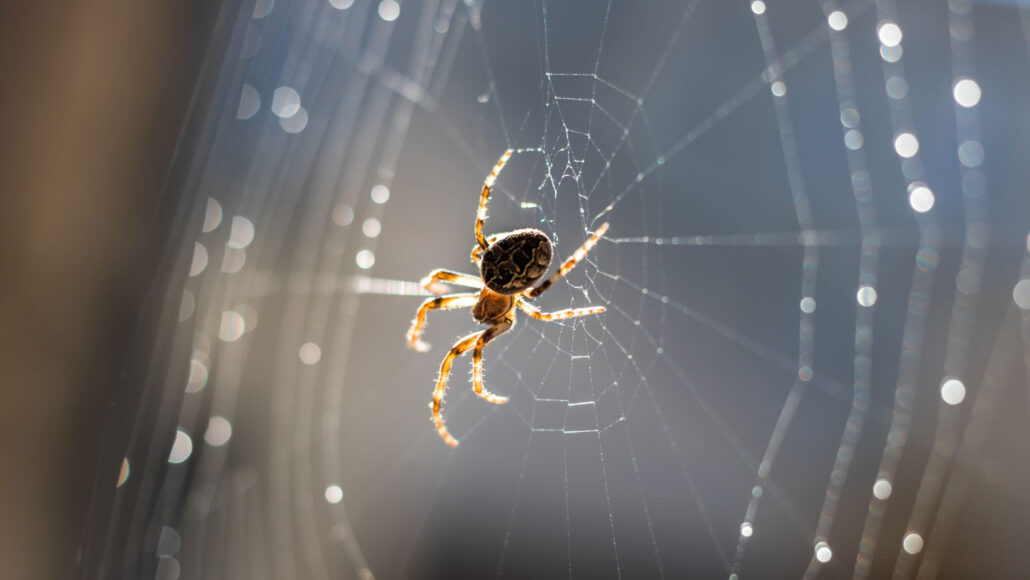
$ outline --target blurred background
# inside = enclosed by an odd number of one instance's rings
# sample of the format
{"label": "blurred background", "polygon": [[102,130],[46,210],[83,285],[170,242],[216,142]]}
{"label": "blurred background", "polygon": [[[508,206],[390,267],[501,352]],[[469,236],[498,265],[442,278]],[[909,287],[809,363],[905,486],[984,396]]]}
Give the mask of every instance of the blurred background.
{"label": "blurred background", "polygon": [[[0,453],[0,560],[12,578],[941,578],[1020,577],[1027,568],[1030,420],[1030,165],[1030,4],[998,0],[713,1],[224,0],[141,6],[58,3],[0,8],[4,156],[0,156],[0,369]],[[428,355],[406,349],[404,334],[425,293],[416,282],[435,267],[476,273],[469,260],[479,189],[500,153],[516,149],[490,200],[487,234],[534,226],[550,235],[562,260],[605,221],[612,227],[583,263],[536,302],[544,310],[603,304],[603,315],[558,322],[521,320],[485,350],[486,387],[512,400],[496,407],[471,394],[469,357],[457,359],[443,413],[461,446],[449,449],[432,429],[427,408],[441,359],[455,339],[478,328],[467,311],[429,314]]]}

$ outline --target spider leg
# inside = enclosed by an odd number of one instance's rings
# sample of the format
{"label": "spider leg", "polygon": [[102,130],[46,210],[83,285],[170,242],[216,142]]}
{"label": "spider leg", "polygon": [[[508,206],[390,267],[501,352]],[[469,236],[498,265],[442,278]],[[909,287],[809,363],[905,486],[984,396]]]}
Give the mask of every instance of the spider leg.
{"label": "spider leg", "polygon": [[432,413],[432,419],[441,438],[452,447],[456,447],[459,443],[449,432],[446,427],[441,412],[448,379],[453,361],[458,356],[472,348],[476,342],[486,331],[479,331],[467,335],[454,344],[442,362],[439,375],[430,406]]}
{"label": "spider leg", "polygon": [[475,228],[475,233],[478,245],[483,249],[487,249],[487,242],[483,235],[482,230],[483,223],[486,218],[486,211],[487,203],[491,189],[495,182],[499,174],[513,153],[513,149],[509,149],[501,155],[499,160],[485,180],[477,213],[477,218]]}
{"label": "spider leg", "polygon": [[[482,254],[485,250],[477,244],[473,248],[471,258],[472,262],[478,265],[480,262]],[[511,232],[506,232],[487,236],[486,241],[488,246],[492,244],[497,240]]]}
{"label": "spider leg", "polygon": [[503,404],[508,401],[508,397],[500,396],[494,394],[485,388],[483,384],[483,347],[492,340],[498,336],[508,331],[514,323],[514,316],[511,317],[487,329],[479,338],[476,342],[473,354],[473,384],[475,393],[480,397],[494,404]]}
{"label": "spider leg", "polygon": [[474,306],[478,302],[479,293],[469,293],[465,294],[455,294],[427,299],[419,308],[406,337],[410,348],[419,352],[427,352],[431,345],[420,340],[425,328],[427,315],[430,310],[449,310]]}
{"label": "spider leg", "polygon": [[483,288],[483,283],[480,278],[472,275],[440,269],[436,269],[420,281],[420,285],[426,290],[438,294],[444,294],[449,291],[444,284],[449,284],[462,286],[479,289]]}
{"label": "spider leg", "polygon": [[540,295],[549,288],[552,284],[572,270],[586,255],[594,246],[607,230],[610,225],[606,222],[599,227],[591,237],[586,240],[580,248],[575,251],[573,255],[564,262],[557,272],[539,286],[525,291],[524,295],[528,298],[532,299]]}
{"label": "spider leg", "polygon": [[519,299],[518,307],[531,317],[541,320],[551,321],[604,313],[607,309],[603,306],[593,306],[571,309],[567,309],[554,312],[542,312],[534,306]]}

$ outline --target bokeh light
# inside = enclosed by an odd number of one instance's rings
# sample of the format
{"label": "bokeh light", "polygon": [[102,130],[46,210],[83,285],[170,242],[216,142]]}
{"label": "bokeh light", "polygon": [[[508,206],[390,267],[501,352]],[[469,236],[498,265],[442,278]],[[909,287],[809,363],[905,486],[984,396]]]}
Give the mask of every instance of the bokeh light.
{"label": "bokeh light", "polygon": [[304,364],[311,365],[317,364],[320,360],[322,355],[321,348],[316,344],[312,342],[307,342],[302,345],[299,350],[299,357]]}
{"label": "bokeh light", "polygon": [[176,432],[172,447],[169,454],[168,463],[179,464],[188,460],[193,451],[193,447],[192,440],[188,434],[180,428]]}
{"label": "bokeh light", "polygon": [[216,447],[222,446],[229,442],[232,435],[232,425],[226,418],[219,416],[212,416],[209,420],[207,428],[204,435],[204,439],[207,444]]}
{"label": "bokeh light", "polygon": [[953,95],[956,103],[963,107],[970,108],[975,106],[979,103],[982,94],[979,84],[973,79],[965,78],[957,81],[954,86],[953,91]]}
{"label": "bokeh light", "polygon": [[941,397],[944,402],[950,405],[957,405],[964,400],[966,393],[965,385],[959,380],[954,378],[949,378],[942,383],[940,390]]}

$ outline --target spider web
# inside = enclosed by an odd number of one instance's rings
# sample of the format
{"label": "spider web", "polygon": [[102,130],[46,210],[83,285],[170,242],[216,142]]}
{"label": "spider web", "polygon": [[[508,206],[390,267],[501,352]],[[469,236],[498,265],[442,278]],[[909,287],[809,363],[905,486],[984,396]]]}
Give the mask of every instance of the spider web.
{"label": "spider web", "polygon": [[[194,232],[180,260],[190,271],[171,334],[177,359],[166,379],[177,438],[133,442],[126,460],[155,490],[158,508],[141,517],[158,577],[541,577],[920,578],[1012,575],[1030,565],[1018,546],[1026,537],[1027,369],[1030,365],[1030,244],[1025,184],[1026,114],[1019,98],[1030,85],[1024,9],[997,3],[815,0],[803,3],[690,1],[661,3],[306,0],[294,3],[261,0],[229,19],[232,40],[209,111],[200,111],[204,138],[187,165]],[[525,318],[485,350],[486,387],[512,400],[494,407],[470,394],[467,357],[456,360],[444,413],[461,447],[445,447],[426,420],[430,390],[447,345],[474,327],[467,313],[431,313],[426,337],[435,347],[428,356],[405,350],[402,337],[423,293],[413,281],[437,266],[466,272],[480,182],[505,148],[517,150],[493,189],[486,234],[533,226],[549,233],[562,260],[605,221],[612,228],[580,265],[536,302],[545,310],[603,304],[604,315],[549,323]],[[172,466],[154,462],[172,444]]]}

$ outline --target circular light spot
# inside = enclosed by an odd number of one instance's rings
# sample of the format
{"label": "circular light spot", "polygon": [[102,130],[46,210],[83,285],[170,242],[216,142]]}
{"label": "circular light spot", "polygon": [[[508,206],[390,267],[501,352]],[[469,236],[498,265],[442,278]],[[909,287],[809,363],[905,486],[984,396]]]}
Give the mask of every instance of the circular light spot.
{"label": "circular light spot", "polygon": [[242,120],[250,119],[255,116],[260,109],[261,100],[258,91],[251,85],[244,83],[242,87],[236,118]]}
{"label": "circular light spot", "polygon": [[261,19],[267,17],[272,11],[275,4],[274,0],[256,0],[252,14],[253,19]]}
{"label": "circular light spot", "polygon": [[364,249],[358,252],[355,257],[355,260],[358,266],[362,269],[369,269],[375,264],[375,256],[370,250]]}
{"label": "circular light spot", "polygon": [[909,554],[917,554],[922,550],[924,543],[922,536],[915,532],[911,532],[906,534],[903,540],[903,549]]}
{"label": "circular light spot", "polygon": [[783,81],[776,81],[771,84],[770,90],[774,96],[781,97],[785,95],[787,91],[787,87]]}
{"label": "circular light spot", "polygon": [[230,248],[242,249],[248,246],[254,239],[255,232],[253,223],[247,218],[240,216],[233,216],[228,244]]}
{"label": "circular light spot", "polygon": [[251,332],[256,329],[258,321],[258,313],[256,309],[247,304],[239,304],[233,309],[243,317],[245,325],[245,332]]}
{"label": "circular light spot", "polygon": [[985,248],[989,245],[991,237],[991,227],[989,223],[977,220],[969,223],[967,227],[967,240],[970,246],[974,248],[981,249]]}
{"label": "circular light spot", "polygon": [[804,297],[800,302],[800,309],[805,313],[811,313],[815,311],[816,305],[816,301],[811,297]]}
{"label": "circular light spot", "polygon": [[299,357],[304,364],[311,365],[317,364],[320,361],[322,353],[320,347],[316,344],[312,342],[307,342],[302,345],[299,350]]}
{"label": "circular light spot", "polygon": [[170,453],[168,461],[174,464],[179,464],[185,462],[190,456],[193,450],[192,440],[187,433],[180,428],[177,431]]}
{"label": "circular light spot", "polygon": [[238,340],[243,334],[245,330],[245,320],[240,314],[232,310],[222,312],[219,334],[219,338],[226,342],[232,342]]}
{"label": "circular light spot", "polygon": [[1013,298],[1016,305],[1023,310],[1030,310],[1030,279],[1023,279],[1016,284],[1013,290]]}
{"label": "circular light spot", "polygon": [[340,486],[336,485],[331,485],[326,488],[325,493],[325,497],[329,503],[336,504],[343,500],[343,491]]}
{"label": "circular light spot", "polygon": [[934,206],[935,198],[933,193],[926,185],[918,185],[912,189],[909,195],[909,203],[913,210],[920,213],[926,213]]}
{"label": "circular light spot", "polygon": [[378,184],[371,189],[370,196],[373,201],[378,204],[384,204],[390,199],[390,190],[386,185]]}
{"label": "circular light spot", "polygon": [[889,97],[896,99],[903,99],[906,95],[907,97],[908,87],[907,81],[903,77],[897,76],[891,76],[886,83],[886,91]]}
{"label": "circular light spot", "polygon": [[982,272],[976,268],[968,267],[961,267],[956,277],[956,287],[958,291],[964,294],[970,295],[975,293],[979,290],[982,279]]}
{"label": "circular light spot", "polygon": [[297,134],[303,131],[307,126],[309,118],[306,109],[300,108],[297,113],[287,118],[280,118],[279,123],[282,129],[288,133]]}
{"label": "circular light spot", "polygon": [[936,250],[929,248],[921,248],[916,255],[916,263],[919,268],[924,271],[932,271],[939,265],[939,255]]}
{"label": "circular light spot", "polygon": [[[959,41],[967,41],[973,38],[975,31],[970,18],[958,21],[953,21],[949,27],[949,31],[952,38]],[[964,7],[958,2],[952,2],[949,7],[954,13],[962,13],[958,11],[964,8],[968,11],[968,7]]]}
{"label": "circular light spot", "polygon": [[299,93],[291,87],[287,86],[281,86],[274,90],[271,109],[275,115],[281,118],[288,118],[298,113],[301,108],[301,101]]}
{"label": "circular light spot", "polygon": [[762,14],[766,11],[766,7],[765,3],[761,0],[755,0],[751,3],[750,8],[754,14]]}
{"label": "circular light spot", "polygon": [[181,573],[181,567],[178,561],[174,557],[166,556],[159,556],[156,570],[154,576],[155,580],[178,580]]}
{"label": "circular light spot", "polygon": [[232,433],[232,427],[230,422],[222,416],[213,416],[209,419],[209,423],[204,435],[205,442],[212,446],[218,447],[226,444],[230,440]]}
{"label": "circular light spot", "polygon": [[918,140],[914,134],[910,132],[901,132],[895,138],[894,143],[894,147],[898,155],[904,158],[910,158],[916,155],[919,149],[919,144]]}
{"label": "circular light spot", "polygon": [[891,481],[881,478],[876,480],[873,486],[873,495],[880,500],[885,500],[889,498],[892,492],[892,486]]}
{"label": "circular light spot", "polygon": [[194,357],[190,363],[190,369],[189,376],[185,392],[192,393],[198,392],[206,386],[209,376],[209,372],[205,364]]}
{"label": "circular light spot", "polygon": [[891,47],[883,45],[880,46],[880,53],[881,57],[885,62],[894,63],[900,61],[904,51],[900,45]]}
{"label": "circular light spot", "polygon": [[867,189],[871,187],[871,182],[870,175],[865,171],[860,170],[853,173],[852,172],[851,179],[852,186],[857,189]]}
{"label": "circular light spot", "polygon": [[238,249],[231,247],[227,247],[223,255],[221,271],[227,273],[234,273],[238,272],[245,266],[246,260],[246,251],[242,249]]}
{"label": "circular light spot", "polygon": [[205,233],[215,230],[221,222],[222,218],[222,208],[218,201],[212,198],[208,198],[202,230]]}
{"label": "circular light spot", "polygon": [[984,174],[976,170],[969,170],[962,177],[962,188],[965,195],[972,197],[977,197],[981,196],[985,193],[986,183]]}
{"label": "circular light spot", "polygon": [[828,15],[827,20],[829,25],[833,30],[840,31],[844,30],[848,24],[848,20],[846,14],[839,10],[835,10]]}
{"label": "circular light spot", "polygon": [[353,211],[349,206],[342,204],[337,204],[332,211],[332,218],[335,223],[340,226],[345,226],[350,224],[353,220],[354,215]]}
{"label": "circular light spot", "polygon": [[849,107],[850,108],[843,109],[841,113],[841,122],[844,127],[849,128],[855,128],[860,121],[860,115],[857,109]]}
{"label": "circular light spot", "polygon": [[870,307],[876,303],[877,299],[877,292],[875,288],[867,285],[864,285],[859,287],[856,295],[857,301],[861,306]]}
{"label": "circular light spot", "polygon": [[883,21],[878,28],[878,37],[882,45],[889,47],[893,47],[897,46],[901,43],[903,35],[901,28],[895,23],[891,21]]}
{"label": "circular light spot", "polygon": [[968,78],[964,78],[955,83],[953,90],[953,95],[956,103],[963,107],[970,108],[976,106],[980,101],[982,94],[980,87],[975,80]]}
{"label": "circular light spot", "polygon": [[832,550],[826,542],[818,542],[815,546],[814,552],[816,560],[822,563],[828,563],[832,558]]}
{"label": "circular light spot", "polygon": [[131,470],[129,461],[127,458],[123,458],[123,460],[118,476],[116,484],[116,488],[124,485],[129,478]]}
{"label": "circular light spot", "polygon": [[203,272],[207,266],[208,262],[208,253],[205,247],[198,242],[195,243],[194,254],[191,263],[189,275],[191,276],[196,276]]}
{"label": "circular light spot", "polygon": [[367,218],[362,225],[362,231],[364,235],[370,238],[376,238],[381,232],[381,225],[378,219],[372,218]]}
{"label": "circular light spot", "polygon": [[941,397],[944,402],[950,405],[957,405],[964,400],[966,393],[966,389],[964,385],[960,380],[953,378],[949,378],[942,383],[940,390]]}
{"label": "circular light spot", "polygon": [[858,150],[863,146],[864,142],[863,134],[858,129],[849,129],[844,136],[844,142],[846,147],[851,150]]}
{"label": "circular light spot", "polygon": [[748,522],[743,522],[740,527],[740,532],[741,536],[746,537],[751,537],[753,533],[753,529],[752,525]]}
{"label": "circular light spot", "polygon": [[977,141],[967,140],[962,143],[958,149],[958,157],[963,166],[971,168],[979,167],[982,163],[984,159],[984,150],[981,144]]}
{"label": "circular light spot", "polygon": [[185,321],[191,317],[195,311],[196,301],[193,293],[188,290],[184,290],[180,304],[179,316],[178,317],[179,322]]}
{"label": "circular light spot", "polygon": [[799,368],[798,375],[801,380],[806,382],[811,380],[814,376],[814,372],[812,368],[806,365]]}
{"label": "circular light spot", "polygon": [[350,8],[354,4],[354,0],[329,0],[330,5],[334,8],[340,10],[345,10]]}
{"label": "circular light spot", "polygon": [[175,529],[167,526],[163,526],[160,533],[159,538],[155,552],[158,556],[174,556],[179,550],[181,546],[181,536]]}
{"label": "circular light spot", "polygon": [[396,0],[382,0],[378,6],[378,14],[384,21],[391,22],[395,20],[399,17],[401,8]]}

